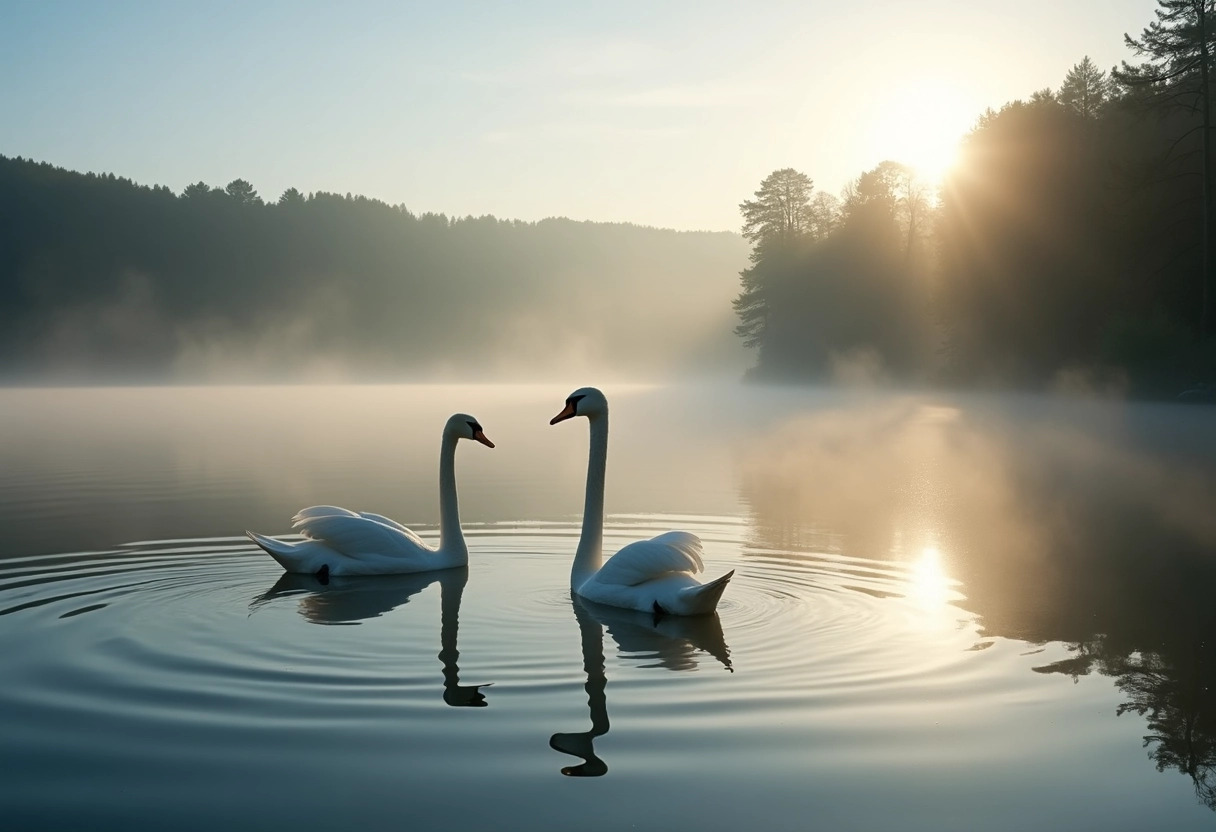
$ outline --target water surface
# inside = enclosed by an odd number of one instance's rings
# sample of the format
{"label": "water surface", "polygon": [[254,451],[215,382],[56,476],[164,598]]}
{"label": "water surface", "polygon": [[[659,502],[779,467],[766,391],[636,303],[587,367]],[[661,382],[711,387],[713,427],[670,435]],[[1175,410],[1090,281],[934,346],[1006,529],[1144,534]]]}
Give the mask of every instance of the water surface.
{"label": "water surface", "polygon": [[[1216,818],[1216,716],[1211,589],[1216,583],[1216,426],[1211,409],[1014,397],[893,395],[732,387],[607,387],[611,406],[607,547],[678,527],[702,536],[709,575],[738,570],[715,618],[666,620],[572,602],[566,580],[578,533],[587,445],[585,421],[549,427],[566,387],[399,387],[2,390],[0,443],[0,653],[0,805],[8,828],[435,828],[463,825],[544,829],[1079,829],[1210,828]],[[322,502],[384,513],[435,537],[438,431],[454,410],[476,414],[498,449],[462,442],[456,469],[472,557],[469,569],[392,578],[319,580],[284,573],[240,535],[245,528],[284,535],[295,509]]]}

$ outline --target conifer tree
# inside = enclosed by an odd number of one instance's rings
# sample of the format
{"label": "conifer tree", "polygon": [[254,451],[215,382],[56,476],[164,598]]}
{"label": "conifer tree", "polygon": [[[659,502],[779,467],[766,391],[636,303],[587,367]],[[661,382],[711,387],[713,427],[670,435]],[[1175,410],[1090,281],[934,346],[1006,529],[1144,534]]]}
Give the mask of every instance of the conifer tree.
{"label": "conifer tree", "polygon": [[1114,74],[1117,81],[1129,87],[1142,89],[1151,103],[1165,107],[1183,107],[1199,114],[1200,122],[1194,129],[1202,133],[1202,266],[1199,325],[1201,338],[1207,336],[1211,323],[1211,289],[1216,251],[1213,246],[1214,201],[1211,136],[1211,66],[1213,49],[1216,45],[1216,0],[1158,0],[1157,19],[1146,27],[1138,39],[1125,34],[1125,43],[1145,62],[1138,64],[1124,63]]}

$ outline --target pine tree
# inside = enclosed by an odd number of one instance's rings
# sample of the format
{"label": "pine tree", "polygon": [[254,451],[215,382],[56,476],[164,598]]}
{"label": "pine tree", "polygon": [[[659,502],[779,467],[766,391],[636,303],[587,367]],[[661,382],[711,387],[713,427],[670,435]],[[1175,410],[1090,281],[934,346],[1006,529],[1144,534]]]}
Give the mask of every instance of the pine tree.
{"label": "pine tree", "polygon": [[789,240],[807,232],[812,224],[810,202],[813,183],[809,177],[791,168],[786,168],[774,172],[764,179],[755,194],[756,199],[745,201],[739,206],[745,220],[742,234],[757,247],[768,242]]}
{"label": "pine tree", "polygon": [[1074,65],[1066,75],[1056,97],[1067,109],[1086,119],[1097,118],[1110,96],[1110,81],[1104,72],[1098,69],[1089,57],[1085,56],[1081,62]]}
{"label": "pine tree", "polygon": [[200,199],[207,196],[212,192],[212,188],[202,181],[186,186],[181,195],[183,199]]}
{"label": "pine tree", "polygon": [[262,205],[263,201],[254,188],[248,181],[239,178],[230,182],[225,188],[225,193],[241,205]]}
{"label": "pine tree", "polygon": [[284,191],[277,201],[278,206],[301,205],[306,201],[304,196],[298,189],[291,187]]}
{"label": "pine tree", "polygon": [[1202,338],[1208,334],[1211,321],[1211,287],[1216,250],[1213,246],[1214,199],[1211,137],[1212,123],[1210,98],[1212,53],[1216,45],[1216,0],[1158,0],[1157,20],[1144,29],[1139,40],[1125,34],[1125,44],[1146,61],[1137,65],[1126,62],[1114,74],[1115,80],[1131,88],[1142,88],[1149,102],[1160,106],[1185,108],[1200,114],[1200,124],[1192,129],[1202,132],[1202,265],[1199,331]]}
{"label": "pine tree", "polygon": [[754,195],[756,199],[745,201],[739,206],[744,218],[742,233],[753,245],[751,265],[740,273],[742,291],[732,304],[741,322],[735,330],[747,347],[759,347],[763,355],[765,335],[770,313],[769,303],[772,286],[784,268],[776,268],[779,263],[783,263],[800,242],[820,226],[823,221],[811,206],[812,179],[790,167],[773,172],[765,178]]}

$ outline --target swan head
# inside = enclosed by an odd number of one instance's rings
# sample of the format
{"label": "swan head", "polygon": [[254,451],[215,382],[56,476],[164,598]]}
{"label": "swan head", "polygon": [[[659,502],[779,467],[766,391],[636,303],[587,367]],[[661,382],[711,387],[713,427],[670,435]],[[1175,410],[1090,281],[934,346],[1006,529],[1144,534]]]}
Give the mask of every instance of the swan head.
{"label": "swan head", "polygon": [[606,415],[608,411],[607,399],[601,391],[593,387],[585,387],[574,391],[566,399],[564,409],[550,421],[551,425],[576,416],[585,416],[591,419]]}
{"label": "swan head", "polygon": [[495,447],[494,443],[486,437],[480,424],[476,418],[468,414],[458,413],[450,417],[445,427],[445,433],[449,433],[460,439],[472,439],[491,448]]}

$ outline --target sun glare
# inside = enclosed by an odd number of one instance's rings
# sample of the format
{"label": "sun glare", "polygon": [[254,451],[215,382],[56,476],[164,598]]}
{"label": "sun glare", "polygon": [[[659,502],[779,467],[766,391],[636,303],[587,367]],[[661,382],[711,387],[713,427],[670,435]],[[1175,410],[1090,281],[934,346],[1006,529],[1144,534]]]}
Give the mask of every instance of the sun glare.
{"label": "sun glare", "polygon": [[944,606],[952,597],[951,580],[946,574],[939,550],[934,547],[927,547],[922,550],[920,558],[909,565],[910,585],[909,596],[925,608],[938,608]]}
{"label": "sun glare", "polygon": [[888,159],[910,165],[928,182],[935,184],[940,182],[956,160],[961,139],[972,126],[977,115],[958,89],[944,82],[923,80],[899,85],[884,99],[877,104],[877,115],[869,130],[868,143],[875,163]]}

